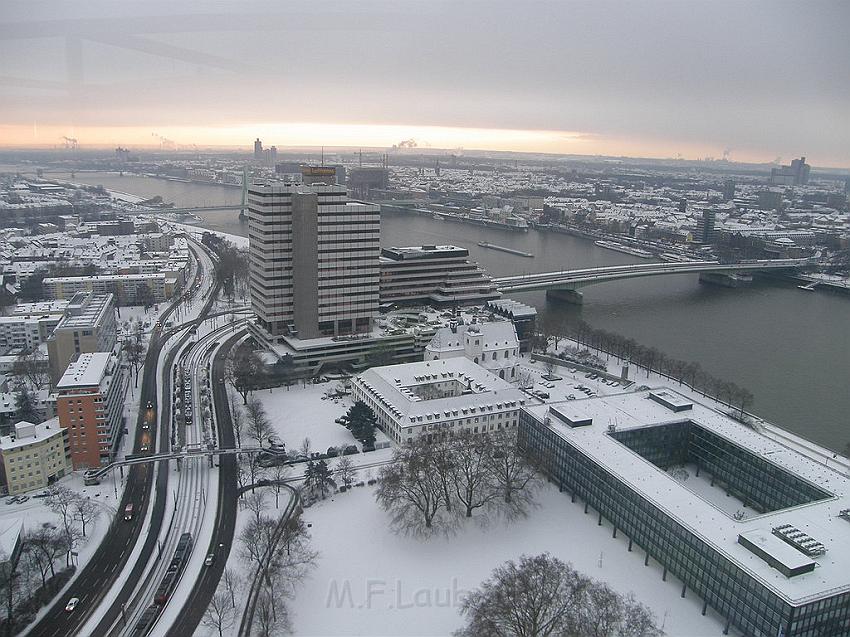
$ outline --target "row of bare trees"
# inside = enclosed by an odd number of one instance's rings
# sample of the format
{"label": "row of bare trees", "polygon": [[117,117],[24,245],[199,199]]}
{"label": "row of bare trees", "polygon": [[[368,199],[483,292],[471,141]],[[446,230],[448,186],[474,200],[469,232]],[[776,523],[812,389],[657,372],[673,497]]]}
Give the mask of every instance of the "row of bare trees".
{"label": "row of bare trees", "polygon": [[548,325],[544,323],[544,338],[571,339],[580,345],[604,355],[631,361],[646,370],[647,376],[654,372],[686,385],[705,396],[710,396],[731,406],[736,406],[742,414],[752,403],[754,398],[751,392],[732,382],[714,376],[703,370],[699,363],[683,361],[669,357],[656,348],[642,345],[633,339],[622,335],[593,327],[581,320],[571,323],[561,320]]}
{"label": "row of bare trees", "polygon": [[240,534],[240,558],[251,564],[258,577],[255,619],[256,633],[262,637],[280,634],[292,630],[286,600],[293,596],[297,585],[315,565],[318,555],[309,545],[310,536],[298,510],[293,512],[285,520],[269,515],[265,491],[259,490],[246,496],[244,505],[249,515],[249,520]]}
{"label": "row of bare trees", "polygon": [[456,637],[511,637],[519,635],[526,637],[542,637],[560,635],[575,637],[657,637],[663,634],[651,610],[636,600],[632,594],[623,596],[603,582],[597,581],[577,571],[570,565],[546,553],[535,556],[522,556],[517,564],[511,560],[496,568],[490,578],[462,600],[462,612],[466,618],[466,625],[455,633]]}
{"label": "row of bare trees", "polygon": [[[58,524],[46,523],[24,534],[21,540],[21,548],[18,555],[0,555],[0,562],[5,562],[0,568],[0,594],[4,611],[2,622],[8,635],[30,622],[41,605],[50,601],[72,572],[72,558],[81,543],[85,541],[87,532],[100,514],[100,507],[96,502],[63,486],[56,486],[49,491],[49,495],[45,498],[47,507],[59,517]],[[64,557],[64,565],[59,563]]]}
{"label": "row of bare trees", "polygon": [[505,429],[480,435],[462,432],[437,442],[429,442],[423,437],[395,450],[393,462],[380,470],[376,500],[390,514],[392,527],[397,532],[414,535],[429,535],[437,531],[446,532],[454,530],[466,519],[474,518],[485,524],[492,513],[510,519],[526,515],[534,500],[534,494],[540,479],[535,467],[518,449],[514,430]]}

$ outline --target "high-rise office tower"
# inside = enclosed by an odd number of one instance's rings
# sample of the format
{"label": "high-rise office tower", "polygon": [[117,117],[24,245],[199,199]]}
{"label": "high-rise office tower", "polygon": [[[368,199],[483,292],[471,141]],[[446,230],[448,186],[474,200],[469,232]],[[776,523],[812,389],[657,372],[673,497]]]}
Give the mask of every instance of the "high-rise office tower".
{"label": "high-rise office tower", "polygon": [[251,186],[248,193],[248,213],[250,252],[250,277],[252,304],[260,337],[272,344],[281,343],[284,335],[304,339],[368,332],[378,311],[379,298],[380,208],[375,205],[349,200],[345,187],[317,182],[307,185],[277,183]]}
{"label": "high-rise office tower", "polygon": [[704,244],[708,244],[712,243],[715,237],[715,228],[716,212],[714,208],[710,207],[704,207],[701,214],[697,219],[697,223],[696,232],[694,237],[695,241]]}
{"label": "high-rise office tower", "polygon": [[263,158],[263,149],[262,142],[258,137],[254,143],[254,161],[261,161]]}
{"label": "high-rise office tower", "polygon": [[725,181],[723,185],[723,198],[724,202],[727,202],[733,200],[735,196],[736,185],[734,181],[730,179]]}

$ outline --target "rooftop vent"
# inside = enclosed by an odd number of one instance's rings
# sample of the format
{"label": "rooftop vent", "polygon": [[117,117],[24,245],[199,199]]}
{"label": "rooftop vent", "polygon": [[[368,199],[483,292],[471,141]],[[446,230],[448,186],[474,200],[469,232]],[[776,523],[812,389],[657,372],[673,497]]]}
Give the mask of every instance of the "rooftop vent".
{"label": "rooftop vent", "polygon": [[826,553],[826,547],[820,542],[816,540],[804,532],[789,524],[785,524],[773,528],[772,533],[789,544],[808,556],[818,556]]}

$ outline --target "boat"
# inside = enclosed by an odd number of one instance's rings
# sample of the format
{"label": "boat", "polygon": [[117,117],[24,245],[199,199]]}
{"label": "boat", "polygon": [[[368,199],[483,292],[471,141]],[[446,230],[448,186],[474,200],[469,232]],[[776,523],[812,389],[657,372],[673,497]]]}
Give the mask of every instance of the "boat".
{"label": "boat", "polygon": [[642,258],[651,258],[654,256],[651,252],[637,248],[635,248],[612,241],[604,240],[598,240],[594,242],[596,246]]}
{"label": "boat", "polygon": [[524,257],[530,258],[534,258],[535,255],[532,253],[522,251],[498,245],[483,241],[480,241],[476,243],[478,246],[495,250]]}

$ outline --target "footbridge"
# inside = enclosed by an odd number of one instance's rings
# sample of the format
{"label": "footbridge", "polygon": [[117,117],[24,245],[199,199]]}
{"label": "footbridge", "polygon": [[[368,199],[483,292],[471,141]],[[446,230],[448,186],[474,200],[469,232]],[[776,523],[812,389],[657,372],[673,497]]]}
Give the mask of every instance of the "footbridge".
{"label": "footbridge", "polygon": [[810,259],[777,259],[775,260],[754,260],[729,263],[722,263],[718,261],[698,261],[643,263],[528,274],[494,278],[493,282],[500,292],[506,293],[539,290],[547,290],[552,297],[580,304],[582,296],[576,289],[598,283],[629,278],[689,273],[728,275],[737,273],[742,274],[771,270],[789,270],[814,265],[814,261]]}

